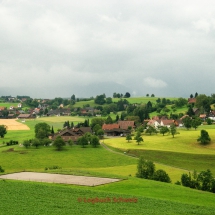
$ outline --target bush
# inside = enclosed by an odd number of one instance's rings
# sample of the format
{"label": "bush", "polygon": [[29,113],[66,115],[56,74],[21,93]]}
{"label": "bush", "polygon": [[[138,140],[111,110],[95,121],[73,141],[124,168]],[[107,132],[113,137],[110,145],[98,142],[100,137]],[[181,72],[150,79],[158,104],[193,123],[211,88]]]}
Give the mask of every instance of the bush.
{"label": "bush", "polygon": [[162,182],[171,183],[170,177],[169,176],[164,170],[160,169],[156,171],[153,176],[153,180],[160,181]]}
{"label": "bush", "polygon": [[181,185],[181,183],[182,182],[179,181],[175,182],[175,185]]}
{"label": "bush", "polygon": [[141,156],[139,159],[137,167],[138,171],[136,174],[136,176],[140,178],[151,179],[153,178],[153,175],[155,171],[155,166],[153,162],[152,161],[148,161],[146,160]]}
{"label": "bush", "polygon": [[4,172],[5,171],[0,165],[0,172]]}
{"label": "bush", "polygon": [[198,141],[202,142],[200,143],[204,145],[209,143],[211,140],[211,139],[207,131],[205,130],[201,130],[201,136],[196,140]]}
{"label": "bush", "polygon": [[164,182],[171,183],[170,177],[168,175],[165,171],[161,169],[156,171],[155,170],[155,166],[153,162],[152,161],[148,161],[143,158],[143,156],[142,155],[139,159],[137,167],[138,172],[136,173],[136,177],[147,179],[149,179]]}
{"label": "bush", "polygon": [[8,142],[6,142],[7,147],[8,146],[13,145],[17,145],[18,143],[18,141],[11,140]]}

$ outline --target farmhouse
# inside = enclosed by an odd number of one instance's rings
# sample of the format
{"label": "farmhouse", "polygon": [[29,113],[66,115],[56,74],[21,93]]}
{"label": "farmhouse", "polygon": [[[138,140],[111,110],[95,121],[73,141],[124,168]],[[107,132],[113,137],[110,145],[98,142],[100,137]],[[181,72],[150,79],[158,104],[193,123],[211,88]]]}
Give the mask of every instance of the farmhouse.
{"label": "farmhouse", "polygon": [[105,135],[110,136],[124,136],[129,133],[131,133],[130,129],[129,128],[129,127],[134,128],[135,126],[135,125],[134,121],[118,121],[118,123],[112,124],[103,124],[102,128],[105,134]]}
{"label": "farmhouse", "polygon": [[16,117],[16,115],[12,113],[11,113],[9,114],[8,115],[8,119],[12,119]]}
{"label": "farmhouse", "polygon": [[34,117],[30,114],[20,114],[19,116],[18,114],[18,119],[25,119],[36,118]]}
{"label": "farmhouse", "polygon": [[0,111],[5,110],[5,107],[0,107]]}
{"label": "farmhouse", "polygon": [[57,133],[56,133],[51,137],[49,137],[53,140],[55,140],[58,136],[62,137],[63,140],[67,142],[67,141],[71,140],[75,143],[77,142],[78,138],[82,136],[86,133],[88,133],[86,132],[92,133],[92,131],[90,127],[82,127],[80,128],[66,128],[62,130]]}
{"label": "farmhouse", "polygon": [[196,98],[188,98],[188,103],[191,104],[195,104],[196,102]]}
{"label": "farmhouse", "polygon": [[169,127],[176,122],[172,119],[168,120],[168,119],[165,120],[161,120],[160,125],[163,126]]}

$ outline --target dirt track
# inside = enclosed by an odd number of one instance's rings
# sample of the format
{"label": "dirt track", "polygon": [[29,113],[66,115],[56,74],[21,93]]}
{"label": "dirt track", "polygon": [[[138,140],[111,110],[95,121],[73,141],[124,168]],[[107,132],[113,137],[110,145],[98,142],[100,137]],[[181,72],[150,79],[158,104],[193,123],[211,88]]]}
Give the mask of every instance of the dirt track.
{"label": "dirt track", "polygon": [[32,181],[42,182],[55,183],[70,184],[88,186],[96,186],[109,183],[120,181],[120,179],[103,178],[97,177],[76,176],[71,175],[53,174],[46,173],[26,172],[19,172],[21,173],[16,173],[4,175],[0,176],[0,179],[11,179],[15,180]]}
{"label": "dirt track", "polygon": [[0,119],[0,125],[5,125],[7,126],[7,130],[30,130],[30,128],[26,125],[16,121],[15,119]]}

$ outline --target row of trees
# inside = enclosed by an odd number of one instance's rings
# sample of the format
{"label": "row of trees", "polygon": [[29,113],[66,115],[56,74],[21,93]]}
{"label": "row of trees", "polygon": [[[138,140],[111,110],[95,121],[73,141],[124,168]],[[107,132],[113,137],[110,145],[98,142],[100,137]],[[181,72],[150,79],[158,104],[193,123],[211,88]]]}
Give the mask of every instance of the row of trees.
{"label": "row of trees", "polygon": [[[190,171],[189,174],[184,173],[181,177],[181,184],[184,186],[189,187],[195,189],[212,192],[215,193],[215,179],[212,174],[210,170],[208,169],[205,171],[201,171],[200,173],[196,173],[198,172],[194,170],[194,171],[191,175]],[[177,182],[177,184],[180,184],[180,182]]]}
{"label": "row of trees", "polygon": [[[165,133],[171,133],[172,137],[174,138],[175,135],[180,133],[177,130],[175,125],[173,123],[169,128],[165,126],[161,126],[157,129],[152,126],[147,126],[144,130],[144,127],[143,126],[139,126],[137,129],[136,135],[134,137],[134,141],[135,139],[138,145],[142,142],[144,142],[144,139],[142,137],[142,133],[145,131],[146,134],[150,134],[155,133],[155,134],[159,133],[163,134],[163,137]],[[132,136],[129,132],[126,136],[126,140],[129,142],[131,139],[132,141]]]}

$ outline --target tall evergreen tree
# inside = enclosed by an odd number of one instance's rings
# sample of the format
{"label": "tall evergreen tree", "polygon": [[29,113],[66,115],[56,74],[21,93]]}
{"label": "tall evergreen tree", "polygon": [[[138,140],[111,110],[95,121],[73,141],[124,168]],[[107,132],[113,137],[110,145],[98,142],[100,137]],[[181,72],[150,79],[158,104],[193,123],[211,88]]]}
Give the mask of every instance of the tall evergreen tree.
{"label": "tall evergreen tree", "polygon": [[54,134],[54,130],[52,125],[51,134]]}

